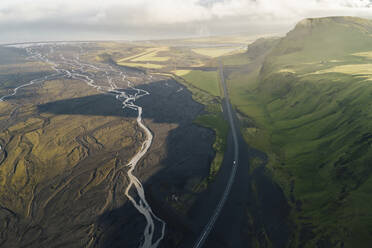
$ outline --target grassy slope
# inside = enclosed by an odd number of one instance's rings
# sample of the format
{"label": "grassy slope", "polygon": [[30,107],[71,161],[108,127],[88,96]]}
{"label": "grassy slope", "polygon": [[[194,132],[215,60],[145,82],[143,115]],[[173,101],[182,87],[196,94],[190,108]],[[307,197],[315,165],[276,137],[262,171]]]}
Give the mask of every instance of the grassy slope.
{"label": "grassy slope", "polygon": [[293,217],[297,224],[296,236],[291,245],[297,247],[313,247],[318,244],[327,247],[339,247],[342,243],[347,247],[368,247],[372,240],[372,200],[368,196],[372,189],[372,147],[372,125],[371,127],[372,112],[369,107],[372,94],[372,83],[355,75],[339,73],[312,74],[315,72],[346,64],[371,64],[370,58],[354,56],[352,54],[372,51],[372,23],[363,19],[351,18],[328,18],[303,21],[279,43],[266,59],[263,68],[246,75],[238,73],[230,75],[231,98],[240,111],[249,117],[244,129],[244,136],[250,144],[266,152],[270,158],[269,168],[274,178],[281,184],[293,206]]}
{"label": "grassy slope", "polygon": [[216,134],[216,138],[213,147],[216,152],[215,157],[210,167],[210,174],[208,178],[208,182],[209,181],[213,180],[219,170],[223,160],[224,154],[226,147],[226,139],[228,132],[228,125],[223,117],[221,111],[220,113],[211,113],[200,116],[194,121],[198,124],[210,128],[214,130]]}

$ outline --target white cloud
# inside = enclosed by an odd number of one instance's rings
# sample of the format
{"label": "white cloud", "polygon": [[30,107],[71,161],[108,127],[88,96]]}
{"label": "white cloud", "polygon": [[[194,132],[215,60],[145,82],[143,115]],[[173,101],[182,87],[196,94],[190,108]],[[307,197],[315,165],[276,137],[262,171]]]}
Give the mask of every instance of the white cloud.
{"label": "white cloud", "polygon": [[[117,29],[122,26],[124,30],[137,29],[140,33],[142,28],[146,29],[157,27],[164,29],[168,25],[186,25],[192,23],[206,23],[214,21],[220,21],[226,26],[231,19],[235,19],[234,24],[239,25],[237,18],[241,19],[241,24],[237,31],[245,24],[264,23],[282,23],[291,24],[305,17],[314,17],[332,15],[353,15],[367,17],[372,17],[372,7],[371,0],[0,0],[0,30],[5,30],[10,25],[20,30],[24,27],[42,29],[49,25],[55,27],[64,27],[73,31],[74,27],[82,28],[86,26],[90,29],[98,28]],[[229,27],[234,28],[233,23]]]}
{"label": "white cloud", "polygon": [[357,9],[361,11],[371,11],[368,7],[372,3],[368,0],[259,0],[239,0],[209,1],[209,6],[203,5],[200,0],[95,0],[1,0],[0,5],[0,21],[33,21],[42,19],[70,17],[73,16],[77,19],[81,16],[80,22],[86,22],[84,18],[88,16],[99,21],[110,18],[106,15],[114,10],[119,10],[123,11],[122,20],[133,18],[147,22],[165,23],[174,22],[186,22],[198,20],[206,20],[216,17],[220,18],[239,15],[244,16],[252,14],[257,15],[267,15],[278,18],[286,18],[301,15],[306,15],[307,12],[312,12],[326,9],[330,12],[340,11],[342,13],[348,10]]}

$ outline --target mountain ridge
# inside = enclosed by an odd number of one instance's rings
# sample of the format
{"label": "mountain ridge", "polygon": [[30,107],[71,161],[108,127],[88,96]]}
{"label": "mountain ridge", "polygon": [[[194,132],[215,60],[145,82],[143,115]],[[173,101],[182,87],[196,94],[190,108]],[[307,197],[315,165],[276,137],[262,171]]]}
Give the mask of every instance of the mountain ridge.
{"label": "mountain ridge", "polygon": [[[233,94],[236,98],[234,104],[246,117],[248,125],[243,127],[243,133],[248,144],[268,154],[269,160],[266,170],[282,188],[292,208],[291,217],[294,223],[293,239],[288,243],[289,247],[370,247],[372,230],[372,203],[367,197],[372,188],[372,171],[371,167],[372,155],[372,129],[370,123],[372,112],[369,108],[372,92],[370,64],[372,66],[372,20],[348,17],[330,17],[317,19],[312,18],[301,21],[266,54],[260,69],[249,76],[238,74],[232,76],[230,80]],[[247,78],[245,84],[241,83],[243,77]]]}

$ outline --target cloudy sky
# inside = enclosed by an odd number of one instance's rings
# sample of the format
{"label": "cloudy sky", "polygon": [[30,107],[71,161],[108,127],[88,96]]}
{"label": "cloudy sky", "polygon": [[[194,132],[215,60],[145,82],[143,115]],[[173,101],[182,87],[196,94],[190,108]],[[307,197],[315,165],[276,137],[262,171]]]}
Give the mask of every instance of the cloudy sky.
{"label": "cloudy sky", "polygon": [[50,40],[83,40],[136,39],[153,39],[205,35],[213,35],[243,33],[253,34],[276,33],[283,33],[293,26],[298,21],[306,17],[315,17],[341,15],[356,16],[372,18],[372,0],[0,0],[0,43],[13,42]]}

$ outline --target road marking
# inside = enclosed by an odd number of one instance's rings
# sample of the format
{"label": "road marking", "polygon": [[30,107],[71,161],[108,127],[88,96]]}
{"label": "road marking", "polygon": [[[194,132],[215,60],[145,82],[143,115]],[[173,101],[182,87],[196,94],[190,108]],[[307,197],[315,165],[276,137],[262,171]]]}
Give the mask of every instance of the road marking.
{"label": "road marking", "polygon": [[220,75],[222,86],[223,86],[226,105],[228,116],[230,127],[232,131],[234,146],[234,157],[233,164],[230,176],[227,185],[223,194],[209,221],[193,247],[195,248],[199,248],[203,246],[215,223],[218,218],[221,211],[224,205],[231,190],[231,188],[234,182],[238,165],[239,149],[237,138],[236,130],[233,119],[230,101],[229,100],[227,89],[224,78],[223,71],[223,66],[220,61]]}

